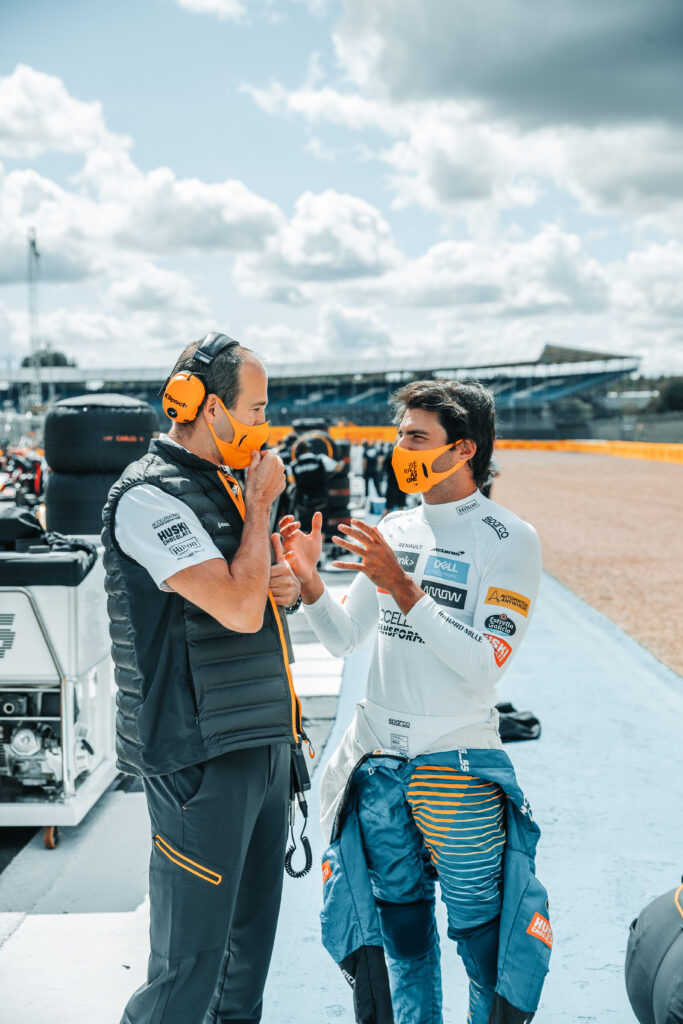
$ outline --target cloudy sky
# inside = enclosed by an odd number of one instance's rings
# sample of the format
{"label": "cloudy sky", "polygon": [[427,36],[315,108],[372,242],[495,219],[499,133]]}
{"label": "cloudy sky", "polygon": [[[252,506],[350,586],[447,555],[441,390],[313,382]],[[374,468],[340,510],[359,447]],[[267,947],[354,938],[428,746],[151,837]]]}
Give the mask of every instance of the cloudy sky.
{"label": "cloudy sky", "polygon": [[683,1],[675,0],[116,0],[3,0],[0,4],[0,365],[16,365],[28,351],[26,231],[35,227],[41,256],[41,337],[85,366],[169,365],[182,345],[212,329],[223,329],[271,360],[433,353],[464,365],[534,356],[546,342],[642,356],[644,373],[683,372]]}

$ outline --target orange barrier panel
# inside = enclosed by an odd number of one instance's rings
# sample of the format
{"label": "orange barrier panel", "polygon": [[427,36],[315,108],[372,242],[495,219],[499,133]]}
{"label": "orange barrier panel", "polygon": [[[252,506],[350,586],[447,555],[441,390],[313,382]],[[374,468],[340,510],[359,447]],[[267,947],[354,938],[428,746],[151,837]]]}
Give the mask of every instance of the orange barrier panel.
{"label": "orange barrier panel", "polygon": [[[594,440],[532,440],[498,439],[495,447],[502,450],[507,449],[545,450],[607,454],[624,458],[683,463],[683,443],[628,442],[624,441]],[[365,426],[350,424],[340,424],[327,429],[327,433],[335,440],[345,439],[355,443],[370,441],[394,442],[396,438],[396,426]],[[277,444],[293,431],[289,426],[271,427],[270,436],[271,444]]]}
{"label": "orange barrier panel", "polygon": [[509,449],[548,450],[574,452],[609,454],[617,457],[677,463],[683,463],[683,443],[632,442],[599,440],[532,440],[526,441],[510,439],[501,439],[496,442],[496,447],[502,450]]}

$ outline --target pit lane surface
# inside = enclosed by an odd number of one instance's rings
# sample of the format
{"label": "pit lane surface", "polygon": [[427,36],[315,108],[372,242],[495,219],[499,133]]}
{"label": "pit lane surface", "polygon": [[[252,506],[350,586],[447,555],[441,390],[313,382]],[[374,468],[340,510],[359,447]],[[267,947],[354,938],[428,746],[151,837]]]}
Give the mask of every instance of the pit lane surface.
{"label": "pit lane surface", "polygon": [[[680,678],[608,620],[551,577],[544,576],[537,612],[522,648],[501,685],[500,698],[535,711],[544,726],[540,741],[507,747],[542,831],[536,871],[549,890],[555,949],[537,1020],[556,1024],[633,1022],[623,983],[623,963],[629,924],[647,902],[679,881],[683,833],[677,809],[683,758],[680,732],[683,702]],[[142,793],[111,789],[78,829],[67,830],[57,851],[45,852],[38,834],[0,876],[0,977],[2,981],[2,1020],[62,1024],[117,1024],[128,995],[143,981],[146,963],[148,916],[146,885],[149,833]],[[263,1024],[352,1023],[351,991],[319,943],[320,863],[324,842],[315,824],[317,801],[315,784],[310,802],[314,869],[304,880],[285,879],[283,905],[265,1003]],[[296,644],[308,649],[309,696],[335,698],[342,666],[314,644],[301,611],[292,621]],[[326,751],[335,746],[362,692],[370,654],[368,645],[346,660],[335,723]],[[445,1005],[444,1019],[449,1023],[465,1019],[466,981],[454,947],[447,939],[440,908]]]}

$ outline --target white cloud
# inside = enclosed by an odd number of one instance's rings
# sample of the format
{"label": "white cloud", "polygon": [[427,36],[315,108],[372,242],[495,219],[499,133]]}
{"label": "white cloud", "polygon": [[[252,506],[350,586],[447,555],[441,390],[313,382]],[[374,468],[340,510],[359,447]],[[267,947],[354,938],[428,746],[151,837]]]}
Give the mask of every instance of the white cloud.
{"label": "white cloud", "polygon": [[[184,346],[199,334],[196,314],[182,314],[178,312],[143,310],[127,311],[122,314],[99,307],[75,305],[55,309],[43,314],[40,321],[40,334],[43,342],[75,359],[78,365],[85,368],[135,365],[148,367],[153,366],[167,371]],[[26,315],[9,309],[12,352],[14,358],[28,353]]]}
{"label": "white cloud", "polygon": [[212,14],[222,20],[242,21],[246,15],[246,7],[238,0],[175,0],[179,7],[192,13]]}
{"label": "white cloud", "polygon": [[[210,250],[241,251],[259,250],[284,220],[277,206],[254,193],[238,180],[209,183],[191,178],[179,180],[169,168],[159,168],[145,173],[136,166],[127,151],[127,142],[107,132],[98,109],[96,121],[79,135],[66,117],[53,119],[52,96],[57,95],[63,108],[76,116],[83,105],[69,97],[60,81],[25,68],[19,78],[49,83],[49,89],[34,90],[32,114],[22,140],[27,152],[35,152],[30,146],[65,146],[67,135],[87,150],[84,168],[67,189],[33,170],[23,169],[5,173],[0,164],[0,283],[25,280],[26,268],[26,240],[28,228],[36,228],[41,256],[41,278],[51,281],[75,281],[116,269],[138,250],[163,255]],[[35,125],[48,126],[41,133]]]}
{"label": "white cloud", "polygon": [[663,119],[680,123],[683,113],[680,101],[680,57],[683,44],[683,10],[679,4],[646,0],[557,0],[550,4],[511,4],[506,0],[492,0],[484,6],[477,0],[422,0],[418,7],[413,0],[345,0],[343,13],[334,36],[337,57],[344,71],[361,89],[402,102],[408,99],[447,98],[480,103],[485,116],[504,117],[524,125],[593,124],[613,121]]}
{"label": "white cloud", "polygon": [[[239,0],[175,0],[177,6],[191,13],[213,15],[222,20],[228,20],[238,23],[244,23],[249,15],[265,15],[269,21],[276,23],[284,19],[282,5],[276,0],[245,0],[245,4]],[[311,14],[318,16],[326,15],[333,0],[289,0],[289,2],[307,7]]]}
{"label": "white cloud", "polygon": [[115,212],[98,204],[86,196],[68,191],[33,170],[19,170],[4,176],[0,167],[0,204],[3,214],[0,224],[0,283],[24,281],[26,273],[27,233],[30,226],[37,229],[38,248],[41,254],[40,277],[49,281],[74,281],[99,274],[112,263],[112,253],[101,248],[100,243],[115,230]]}
{"label": "white cloud", "polygon": [[129,139],[111,134],[106,128],[101,105],[98,101],[84,102],[71,96],[60,79],[20,63],[12,74],[0,78],[0,157],[33,158],[51,150],[72,153],[86,152],[97,146],[117,144],[128,145]]}
{"label": "white cloud", "polygon": [[590,313],[606,308],[609,301],[609,290],[606,275],[597,261],[586,254],[578,236],[564,233],[555,226],[549,225],[531,239],[522,241],[500,238],[485,240],[449,241],[432,246],[424,255],[369,283],[366,292],[376,299],[381,296],[387,303],[431,307],[461,307],[467,314],[494,317],[530,317],[560,310]]}
{"label": "white cloud", "polygon": [[143,263],[132,268],[126,273],[114,279],[108,288],[107,295],[109,301],[123,310],[142,311],[149,310],[179,312],[189,315],[208,317],[210,310],[208,302],[203,296],[199,295],[187,276],[181,273],[162,268],[150,263]]}
{"label": "white cloud", "polygon": [[242,256],[236,261],[235,276],[242,291],[249,296],[296,304],[305,301],[310,292],[304,285],[345,281],[378,274],[399,262],[401,257],[386,221],[375,207],[358,197],[328,190],[318,195],[307,191],[297,200],[294,215],[269,242],[263,254]]}
{"label": "white cloud", "polygon": [[245,331],[243,340],[246,345],[262,355],[267,366],[276,367],[278,363],[300,360],[311,363],[318,359],[323,359],[328,361],[388,353],[396,354],[397,349],[395,333],[373,308],[353,308],[334,301],[323,305],[319,311],[315,328],[311,331],[295,328],[290,325],[280,324],[265,327],[251,326]]}

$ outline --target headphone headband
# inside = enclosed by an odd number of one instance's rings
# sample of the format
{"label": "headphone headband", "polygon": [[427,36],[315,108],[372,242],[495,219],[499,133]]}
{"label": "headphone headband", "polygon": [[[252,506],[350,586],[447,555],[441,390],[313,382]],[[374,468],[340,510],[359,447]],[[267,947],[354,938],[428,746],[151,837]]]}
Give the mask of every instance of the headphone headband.
{"label": "headphone headband", "polygon": [[238,346],[239,342],[222,333],[212,332],[205,337],[192,356],[192,360],[200,364],[201,369],[196,372],[188,370],[178,372],[166,381],[160,392],[163,396],[162,406],[167,416],[178,423],[189,423],[196,419],[207,395],[207,388],[204,372],[221,352],[229,348]]}
{"label": "headphone headband", "polygon": [[207,367],[217,357],[219,353],[227,348],[239,346],[239,342],[222,333],[210,332],[204,339],[194,354],[193,358]]}

